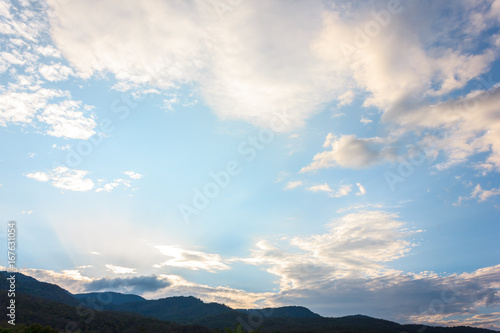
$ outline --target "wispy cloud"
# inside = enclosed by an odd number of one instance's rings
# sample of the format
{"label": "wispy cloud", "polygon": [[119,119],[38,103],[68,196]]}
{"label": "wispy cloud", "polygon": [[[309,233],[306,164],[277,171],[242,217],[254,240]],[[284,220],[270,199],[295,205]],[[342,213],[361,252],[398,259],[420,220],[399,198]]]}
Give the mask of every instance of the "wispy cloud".
{"label": "wispy cloud", "polygon": [[288,190],[293,189],[299,187],[303,185],[303,182],[299,180],[300,181],[291,181],[287,182],[286,187],[285,185],[285,190]]}
{"label": "wispy cloud", "polygon": [[135,180],[140,179],[144,176],[140,174],[132,171],[124,171],[123,173],[131,178]]}
{"label": "wispy cloud", "polygon": [[360,183],[356,183],[356,186],[357,184],[359,190],[356,194],[356,195],[361,196],[366,194],[366,190],[365,189]]}
{"label": "wispy cloud", "polygon": [[457,202],[452,205],[456,206],[460,206],[463,201],[466,200],[474,199],[478,199],[479,202],[483,202],[487,200],[489,198],[495,196],[500,195],[500,188],[495,188],[488,190],[483,190],[480,184],[479,185],[478,183],[469,196],[460,196]]}
{"label": "wispy cloud", "polygon": [[41,182],[49,182],[53,186],[64,190],[77,191],[87,191],[91,190],[94,186],[94,182],[90,179],[86,178],[88,171],[82,170],[69,169],[65,167],[57,167],[47,172],[40,172],[28,173],[26,177],[34,179]]}
{"label": "wispy cloud", "polygon": [[193,270],[205,270],[211,272],[222,270],[229,270],[231,267],[224,263],[220,255],[218,254],[213,254],[197,251],[183,249],[177,246],[172,246],[160,245],[155,247],[164,255],[171,258],[159,264],[156,264],[155,267],[169,266],[176,267],[185,268]]}
{"label": "wispy cloud", "polygon": [[107,270],[112,272],[116,274],[134,274],[136,273],[136,269],[132,268],[128,268],[126,267],[109,264],[106,264],[105,266]]}

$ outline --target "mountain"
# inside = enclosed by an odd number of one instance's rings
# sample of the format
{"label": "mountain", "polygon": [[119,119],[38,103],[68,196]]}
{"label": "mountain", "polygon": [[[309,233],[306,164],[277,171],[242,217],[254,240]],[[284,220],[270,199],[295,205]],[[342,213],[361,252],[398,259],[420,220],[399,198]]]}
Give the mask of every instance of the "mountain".
{"label": "mountain", "polygon": [[92,292],[94,293],[89,293],[73,294],[73,297],[90,307],[98,309],[110,305],[118,305],[126,303],[144,301],[146,300],[142,297],[137,295],[131,294],[125,294],[114,292]]}
{"label": "mountain", "polygon": [[56,301],[62,303],[72,305],[77,305],[80,303],[73,296],[73,295],[64,289],[56,285],[39,281],[29,276],[19,273],[12,273],[4,271],[0,271],[0,290],[9,290],[9,283],[7,279],[10,275],[15,275],[15,279],[16,293],[21,292],[42,298],[48,300]]}
{"label": "mountain", "polygon": [[[0,327],[4,327],[4,329],[0,328],[0,332],[54,332],[51,330],[19,330],[19,325],[29,325],[36,324],[47,325],[59,332],[74,332],[111,333],[116,332],[139,333],[180,332],[189,333],[193,332],[207,333],[211,332],[209,329],[198,326],[187,326],[145,317],[135,314],[121,312],[107,311],[96,311],[92,309],[70,305],[19,292],[16,295],[16,325],[13,327],[4,320],[0,321]],[[9,300],[6,293],[0,293],[0,300],[1,304],[6,304]]]}
{"label": "mountain", "polygon": [[264,317],[275,318],[280,317],[303,318],[317,318],[321,316],[304,307],[300,306],[285,306],[283,307],[272,308],[256,309],[239,309],[239,311],[248,315],[254,315],[258,316],[259,314]]}
{"label": "mountain", "polygon": [[172,320],[179,323],[190,323],[197,319],[226,312],[232,310],[232,309],[222,304],[214,303],[205,303],[199,299],[191,296],[186,297],[182,296],[177,297],[172,297],[153,300],[134,302],[119,305],[110,307],[111,310],[133,312],[163,320]]}
{"label": "mountain", "polygon": [[[304,332],[399,333],[477,333],[496,332],[491,330],[467,327],[437,327],[418,325],[403,325],[393,322],[361,315],[356,315],[337,318],[324,318],[304,307],[290,306],[275,308],[237,310],[219,303],[205,303],[199,299],[191,296],[172,297],[153,300],[147,300],[139,296],[109,292],[79,294],[73,295],[56,285],[42,282],[20,273],[16,273],[16,327],[7,327],[6,321],[0,321],[0,333],[9,332],[54,332],[49,328],[45,329],[40,327],[23,330],[19,324],[30,325],[34,324],[49,325],[58,331],[74,332],[68,326],[76,325],[81,332],[159,332],[220,332],[225,328],[235,328],[240,324],[243,332],[257,330],[261,332]],[[0,272],[0,289],[9,290],[9,284],[6,279],[12,273]],[[5,305],[8,301],[6,292],[0,292],[0,302]]]}

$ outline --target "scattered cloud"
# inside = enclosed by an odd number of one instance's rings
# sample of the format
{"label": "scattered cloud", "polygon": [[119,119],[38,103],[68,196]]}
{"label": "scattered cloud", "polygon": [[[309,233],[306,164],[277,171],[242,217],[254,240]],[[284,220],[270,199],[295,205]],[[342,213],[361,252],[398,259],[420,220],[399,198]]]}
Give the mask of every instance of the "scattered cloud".
{"label": "scattered cloud", "polygon": [[288,171],[284,170],[281,170],[278,174],[276,180],[273,182],[278,183],[284,180],[290,176],[291,175]]}
{"label": "scattered cloud", "polygon": [[385,161],[394,160],[396,156],[393,148],[386,144],[386,140],[377,137],[373,138],[359,138],[354,135],[342,135],[338,137],[330,133],[327,137],[323,146],[332,148],[331,149],[317,154],[313,157],[313,162],[300,170],[301,173],[314,171],[324,168],[328,168],[337,166],[349,168],[365,168],[380,162]]}
{"label": "scattered cloud", "polygon": [[349,214],[334,220],[328,225],[328,233],[306,237],[295,237],[278,246],[263,240],[258,242],[250,257],[241,260],[248,263],[268,266],[267,271],[272,274],[278,276],[282,292],[291,289],[311,287],[315,285],[321,285],[327,281],[348,277],[352,279],[356,277],[378,276],[390,271],[383,264],[392,261],[405,255],[414,244],[405,239],[415,233],[404,228],[397,215],[381,211],[363,211]]}
{"label": "scattered cloud", "polygon": [[173,258],[154,266],[158,268],[164,266],[168,266],[184,268],[195,270],[205,270],[211,272],[215,272],[219,270],[229,270],[230,266],[226,265],[218,254],[211,254],[198,251],[186,250],[176,246],[170,246],[160,245],[155,247],[164,255]]}
{"label": "scattered cloud", "polygon": [[139,179],[143,177],[144,176],[140,174],[132,171],[124,171],[126,172],[122,172],[126,175],[135,180]]}
{"label": "scattered cloud", "polygon": [[110,192],[114,189],[120,186],[124,186],[122,187],[127,188],[131,187],[131,181],[126,179],[124,179],[118,178],[120,179],[115,179],[113,182],[104,184],[105,185],[100,185],[100,187],[96,188],[95,192]]}
{"label": "scattered cloud", "polygon": [[136,269],[113,265],[111,264],[106,264],[105,266],[107,270],[112,272],[116,274],[134,274],[136,273]]}
{"label": "scattered cloud", "polygon": [[364,124],[365,125],[366,125],[373,122],[372,120],[364,117],[363,116],[360,120],[360,122]]}
{"label": "scattered cloud", "polygon": [[286,187],[285,185],[285,190],[288,190],[293,189],[299,187],[303,185],[303,182],[299,180],[300,181],[291,181],[287,182]]}
{"label": "scattered cloud", "polygon": [[356,195],[361,196],[366,194],[366,190],[365,189],[360,183],[356,183],[357,187],[358,185],[359,192],[356,193]]}
{"label": "scattered cloud", "polygon": [[52,82],[66,80],[69,76],[73,74],[73,73],[72,69],[59,63],[55,63],[57,64],[48,65],[44,65],[39,68],[39,71],[42,76],[47,80]]}
{"label": "scattered cloud", "polygon": [[354,99],[354,92],[351,90],[349,90],[340,96],[338,98],[339,101],[337,105],[338,107],[352,104],[352,103]]}
{"label": "scattered cloud", "polygon": [[482,202],[486,201],[489,197],[500,195],[500,188],[488,190],[483,190],[480,184],[477,184],[476,186],[469,196],[464,197],[460,196],[457,202],[452,205],[457,206],[461,205],[461,204],[463,200],[478,199],[478,202]]}
{"label": "scattered cloud", "polygon": [[346,196],[350,193],[352,189],[352,185],[344,185],[340,186],[335,192],[326,182],[324,184],[314,185],[306,188],[307,191],[314,192],[327,192],[330,197],[334,197],[336,198]]}
{"label": "scattered cloud", "polygon": [[[58,104],[51,104],[46,107],[42,113],[37,116],[39,120],[51,126],[53,128],[46,133],[52,136],[86,140],[96,133],[94,129],[97,125],[94,119],[85,117],[83,112],[78,110],[82,109],[81,102],[71,101],[64,101]],[[86,108],[90,111],[90,106]]]}
{"label": "scattered cloud", "polygon": [[310,191],[311,192],[333,192],[333,191],[326,182],[324,184],[314,185],[306,188],[306,190]]}
{"label": "scattered cloud", "polygon": [[94,183],[91,179],[85,178],[89,171],[70,169],[66,168],[61,166],[62,167],[57,167],[47,172],[36,172],[27,174],[26,176],[41,182],[49,182],[53,186],[64,190],[77,191],[89,191],[94,187]]}

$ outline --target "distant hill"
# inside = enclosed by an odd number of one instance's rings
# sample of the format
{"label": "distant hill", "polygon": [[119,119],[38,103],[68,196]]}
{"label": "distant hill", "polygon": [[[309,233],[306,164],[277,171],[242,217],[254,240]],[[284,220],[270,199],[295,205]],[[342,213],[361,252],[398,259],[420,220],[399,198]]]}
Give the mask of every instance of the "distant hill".
{"label": "distant hill", "polygon": [[163,320],[172,320],[179,323],[190,323],[200,318],[201,318],[233,310],[226,305],[215,303],[205,303],[199,299],[191,296],[186,297],[180,296],[145,301],[133,302],[110,307],[110,309],[118,311],[125,311],[137,313]]}
{"label": "distant hill", "polygon": [[[38,328],[23,330],[18,324],[30,325],[34,324],[49,325],[58,331],[70,331],[66,325],[77,325],[81,332],[125,332],[129,333],[166,332],[207,332],[220,333],[225,328],[235,328],[240,323],[244,332],[258,329],[263,333],[289,332],[316,333],[324,332],[379,333],[477,333],[496,332],[491,330],[467,327],[454,327],[450,328],[415,325],[403,325],[393,322],[361,315],[355,315],[337,318],[324,318],[302,306],[289,306],[274,308],[238,310],[216,303],[205,303],[199,299],[191,296],[172,297],[153,300],[148,300],[136,295],[107,292],[79,294],[73,295],[56,285],[42,282],[20,273],[16,273],[16,305],[17,313],[16,324],[17,328],[7,327],[6,321],[0,322],[0,332],[53,332],[49,329],[43,330]],[[9,287],[6,278],[10,273],[0,271],[0,289],[7,290]],[[6,292],[0,293],[0,302],[5,305],[8,300]]]}
{"label": "distant hill", "polygon": [[99,309],[111,305],[118,305],[126,303],[144,301],[146,300],[142,297],[137,295],[131,294],[125,294],[114,292],[92,292],[94,293],[89,293],[73,294],[73,297],[85,304],[93,308]]}
{"label": "distant hill", "polygon": [[317,318],[321,316],[304,307],[300,306],[286,306],[282,307],[273,308],[255,309],[246,309],[248,310],[240,309],[237,310],[243,313],[253,315],[260,315],[264,317],[273,318],[281,317],[300,318]]}
{"label": "distant hill", "polygon": [[[66,290],[56,285],[39,281],[29,276],[19,273],[15,273],[16,279],[16,292],[21,292],[48,300],[56,301],[62,303],[72,305],[78,305],[79,301],[74,298],[73,295]],[[14,273],[4,271],[0,271],[0,290],[9,290],[9,282],[5,279]]]}
{"label": "distant hill", "polygon": [[[47,325],[55,329],[60,332],[88,332],[111,333],[116,332],[139,333],[182,332],[189,333],[193,332],[210,333],[209,329],[198,326],[185,326],[129,313],[109,311],[95,311],[91,309],[74,306],[41,298],[23,293],[16,294],[16,327],[20,324],[28,325],[35,324]],[[0,293],[0,300],[1,304],[7,304],[8,300],[6,293]],[[5,321],[0,321],[0,327],[15,329]],[[46,332],[44,331],[29,331],[32,332]]]}

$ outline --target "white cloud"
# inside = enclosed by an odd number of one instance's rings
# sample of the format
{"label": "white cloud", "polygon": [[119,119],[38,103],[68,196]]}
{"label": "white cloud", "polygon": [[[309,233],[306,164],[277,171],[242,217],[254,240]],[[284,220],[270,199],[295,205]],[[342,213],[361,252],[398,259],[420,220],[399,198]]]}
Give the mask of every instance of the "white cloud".
{"label": "white cloud", "polygon": [[343,185],[334,193],[330,194],[331,197],[340,197],[347,196],[352,190],[352,185]]}
{"label": "white cloud", "polygon": [[286,187],[285,185],[285,190],[288,190],[293,189],[299,187],[303,185],[303,182],[299,180],[300,181],[291,181],[287,182]]}
{"label": "white cloud", "polygon": [[[433,139],[435,148],[442,151],[446,154],[446,160],[437,165],[438,169],[444,169],[466,161],[472,156],[479,153],[486,153],[484,160],[477,165],[477,169],[492,170],[500,170],[500,120],[497,116],[500,99],[500,86],[494,86],[487,90],[478,90],[461,97],[443,102],[417,108],[409,112],[404,113],[398,112],[391,112],[384,115],[385,119],[397,124],[408,131],[421,131],[425,129],[431,129],[443,131],[441,135],[434,135]],[[488,82],[482,83],[487,86],[491,84]]]}
{"label": "white cloud", "polygon": [[135,180],[139,179],[143,177],[144,176],[140,174],[132,171],[124,171],[126,172],[122,172],[126,175]]}
{"label": "white cloud", "polygon": [[[131,87],[147,85],[166,90],[184,83],[197,83],[205,100],[221,118],[232,118],[243,119],[258,125],[270,127],[275,115],[284,109],[288,110],[287,122],[282,130],[288,130],[301,125],[310,114],[318,110],[323,103],[333,99],[332,92],[345,93],[345,88],[339,78],[345,70],[332,61],[323,59],[313,49],[311,43],[321,26],[322,2],[294,3],[241,2],[236,9],[221,20],[211,4],[202,2],[186,3],[167,3],[156,0],[142,3],[131,1],[119,1],[119,7],[131,14],[125,17],[115,10],[118,1],[107,0],[90,6],[84,1],[72,1],[60,7],[56,1],[48,1],[52,8],[51,23],[52,38],[68,60],[83,77],[89,77],[95,73],[110,71],[118,79]],[[114,25],[106,25],[110,21],[114,21]],[[90,21],[84,17],[94,17]]]}
{"label": "white cloud", "polygon": [[374,122],[370,119],[369,119],[362,117],[360,120],[361,123],[366,124],[364,125]]}
{"label": "white cloud", "polygon": [[6,126],[7,123],[31,123],[35,114],[40,110],[44,109],[48,104],[48,100],[57,97],[63,97],[63,92],[51,89],[40,89],[32,93],[26,92],[7,92],[0,95],[0,126]]}
{"label": "white cloud", "polygon": [[403,229],[403,224],[397,220],[397,215],[379,211],[364,211],[350,214],[334,220],[328,226],[328,233],[306,237],[297,237],[288,239],[287,244],[276,246],[266,241],[259,241],[250,258],[241,260],[248,263],[268,266],[268,272],[279,277],[282,291],[297,288],[304,288],[322,284],[326,281],[347,277],[351,278],[382,275],[389,271],[382,265],[405,255],[413,245],[404,238],[412,235],[410,231]]}
{"label": "white cloud", "polygon": [[358,186],[359,191],[360,192],[356,193],[356,195],[361,196],[366,194],[366,190],[365,189],[360,183],[356,183],[357,187]]}
{"label": "white cloud", "polygon": [[478,199],[479,202],[483,202],[487,200],[489,198],[495,196],[500,195],[500,188],[494,188],[490,190],[483,190],[480,184],[477,184],[476,186],[469,196],[464,197],[460,196],[457,202],[452,205],[457,206],[461,205],[461,204],[463,200]]}
{"label": "white cloud", "polygon": [[311,192],[327,192],[328,196],[338,198],[336,197],[341,197],[346,196],[350,193],[352,189],[352,185],[344,185],[340,186],[335,192],[326,182],[324,184],[314,185],[306,188],[306,190],[310,191]]}
{"label": "white cloud", "polygon": [[337,98],[339,101],[337,105],[337,106],[341,106],[348,105],[352,104],[354,97],[355,96],[353,91],[351,90],[349,90]]}
{"label": "white cloud", "polygon": [[124,267],[122,266],[118,266],[110,264],[106,264],[105,266],[107,270],[112,272],[116,274],[135,274],[137,269]]}
{"label": "white cloud", "polygon": [[310,191],[311,192],[333,192],[333,191],[326,182],[324,184],[314,185],[306,188],[306,190]]}
{"label": "white cloud", "polygon": [[39,120],[51,126],[52,129],[47,132],[48,135],[59,137],[63,137],[77,139],[87,139],[96,133],[94,129],[97,125],[94,119],[85,117],[83,112],[77,110],[82,109],[81,102],[71,101],[66,100],[58,104],[50,104],[45,109],[38,117]]}
{"label": "white cloud", "polygon": [[55,48],[51,45],[46,45],[44,46],[37,46],[36,49],[37,53],[43,56],[47,57],[60,58],[61,56],[60,52]]}
{"label": "white cloud", "polygon": [[121,186],[127,188],[131,187],[131,181],[126,179],[124,179],[118,178],[120,179],[115,179],[113,182],[102,185],[95,190],[95,192],[110,192],[115,188]]}
{"label": "white cloud", "polygon": [[5,126],[9,123],[20,123],[33,124],[35,119],[52,127],[47,133],[52,136],[80,139],[87,139],[95,133],[93,129],[96,127],[96,122],[91,118],[86,117],[84,112],[77,110],[84,109],[88,109],[91,107],[83,106],[80,101],[66,100],[57,104],[51,104],[49,101],[55,98],[68,97],[68,93],[58,90],[41,88],[33,92],[17,92],[9,91],[0,95],[0,126]]}
{"label": "white cloud", "polygon": [[72,69],[59,63],[55,63],[57,64],[45,65],[41,66],[39,69],[40,74],[47,80],[52,82],[66,80],[69,76],[73,74],[73,73]]}
{"label": "white cloud", "polygon": [[183,249],[177,246],[170,246],[160,245],[155,247],[164,255],[173,258],[159,264],[155,265],[155,267],[169,266],[185,268],[193,270],[197,270],[202,269],[210,272],[214,272],[220,270],[227,270],[231,268],[224,263],[219,254],[211,254],[203,252]]}
{"label": "white cloud", "polygon": [[289,172],[285,170],[281,170],[280,172],[279,170],[276,180],[273,182],[278,183],[284,180],[290,176],[290,174]]}
{"label": "white cloud", "polygon": [[386,140],[378,137],[372,138],[358,138],[354,135],[342,135],[338,138],[331,133],[329,133],[323,146],[326,147],[331,146],[331,149],[317,154],[313,157],[313,162],[308,166],[302,168],[299,172],[308,172],[331,167],[338,166],[350,168],[364,168],[380,162],[395,159],[394,149],[386,144]]}
{"label": "white cloud", "polygon": [[81,170],[69,169],[65,167],[57,167],[48,172],[36,172],[27,174],[26,176],[41,182],[50,182],[52,186],[62,189],[66,190],[75,191],[87,191],[91,190],[94,186],[94,182],[90,179],[86,178],[88,171]]}

